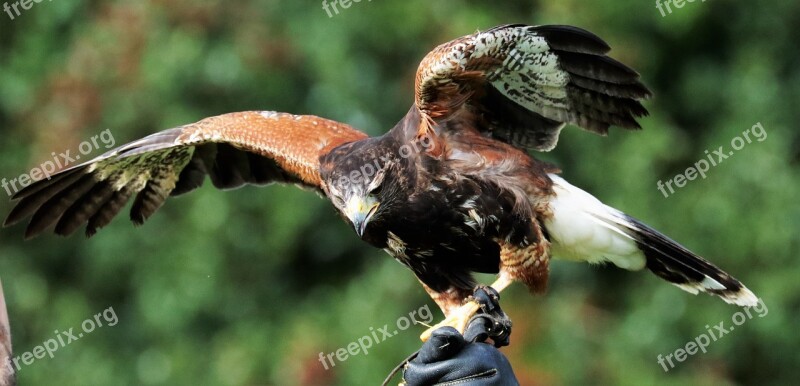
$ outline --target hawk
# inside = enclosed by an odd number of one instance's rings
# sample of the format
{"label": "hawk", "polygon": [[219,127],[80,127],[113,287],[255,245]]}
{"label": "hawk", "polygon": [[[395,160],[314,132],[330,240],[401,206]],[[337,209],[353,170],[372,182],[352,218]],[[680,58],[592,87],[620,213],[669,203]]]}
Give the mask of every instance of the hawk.
{"label": "hawk", "polygon": [[216,188],[231,189],[247,184],[291,183],[314,190],[329,199],[362,240],[385,251],[411,269],[446,317],[443,323],[462,330],[479,305],[470,297],[477,285],[472,273],[498,274],[492,287],[500,292],[512,282],[522,282],[534,293],[546,288],[550,257],[598,263],[610,263],[627,270],[647,270],[691,293],[705,292],[742,307],[757,304],[754,294],[727,273],[645,224],[607,205],[561,178],[556,167],[532,157],[527,151],[549,151],[555,147],[561,130],[567,123],[604,136],[611,126],[640,130],[637,119],[648,114],[640,101],[652,95],[636,71],[606,55],[611,48],[598,36],[577,27],[558,25],[503,25],[453,40],[434,49],[422,61],[415,76],[415,100],[405,116],[383,136],[371,137],[345,124],[313,116],[261,111],[229,113],[153,134],[30,185],[13,196],[18,201],[5,222],[6,227],[31,216],[24,235],[31,238],[54,226],[54,233],[67,236],[85,224],[87,237],[107,225],[132,197],[130,219],[140,225],[170,198],[201,187],[207,175]]}

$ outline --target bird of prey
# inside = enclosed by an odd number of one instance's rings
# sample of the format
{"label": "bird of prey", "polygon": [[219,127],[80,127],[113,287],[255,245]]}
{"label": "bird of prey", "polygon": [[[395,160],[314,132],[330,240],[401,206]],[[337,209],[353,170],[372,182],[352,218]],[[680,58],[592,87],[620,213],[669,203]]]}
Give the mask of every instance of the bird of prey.
{"label": "bird of prey", "polygon": [[54,226],[54,233],[67,236],[85,224],[88,237],[110,222],[131,197],[130,219],[140,225],[169,198],[199,188],[207,175],[216,188],[229,189],[248,184],[291,183],[312,189],[328,198],[362,240],[387,252],[413,272],[446,316],[444,323],[462,330],[479,306],[470,297],[477,284],[473,272],[498,274],[492,287],[501,292],[510,282],[521,281],[533,292],[541,292],[547,284],[550,257],[598,263],[609,263],[628,270],[647,270],[691,293],[706,292],[743,307],[757,304],[754,294],[727,273],[645,224],[607,205],[564,180],[556,167],[532,157],[528,151],[549,151],[555,147],[561,130],[567,123],[604,136],[611,126],[639,130],[638,118],[648,113],[640,101],[651,95],[636,71],[606,55],[611,48],[598,36],[577,27],[557,25],[505,25],[468,35],[436,47],[422,61],[415,76],[415,100],[405,116],[383,136],[370,137],[345,124],[313,116],[257,111],[225,114],[150,135],[30,185],[13,196],[18,202],[4,223],[8,226],[31,216],[24,236],[32,237]]}

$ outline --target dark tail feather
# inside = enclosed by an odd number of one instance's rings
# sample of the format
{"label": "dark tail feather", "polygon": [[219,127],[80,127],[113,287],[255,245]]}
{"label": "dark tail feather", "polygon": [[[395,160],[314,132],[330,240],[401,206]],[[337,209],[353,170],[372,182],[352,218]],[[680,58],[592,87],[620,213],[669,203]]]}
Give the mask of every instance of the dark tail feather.
{"label": "dark tail feather", "polygon": [[11,360],[12,353],[10,329],[9,324],[5,301],[2,288],[2,284],[0,281],[0,386],[12,386],[16,385],[16,379]]}
{"label": "dark tail feather", "polygon": [[719,296],[728,303],[743,306],[755,306],[758,302],[757,297],[739,281],[706,260],[690,251],[676,242],[628,215],[625,220],[632,225],[629,229],[633,231],[638,247],[646,257],[646,267],[661,278],[691,293],[705,292]]}

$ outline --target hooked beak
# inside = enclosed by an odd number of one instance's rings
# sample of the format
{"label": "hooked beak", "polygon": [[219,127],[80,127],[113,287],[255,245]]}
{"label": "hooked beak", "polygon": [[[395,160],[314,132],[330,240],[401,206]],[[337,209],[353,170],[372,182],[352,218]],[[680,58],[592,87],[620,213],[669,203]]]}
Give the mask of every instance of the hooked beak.
{"label": "hooked beak", "polygon": [[359,237],[361,238],[371,217],[376,211],[380,204],[375,198],[369,196],[367,197],[359,197],[355,196],[350,198],[347,202],[344,212],[353,225],[355,230]]}

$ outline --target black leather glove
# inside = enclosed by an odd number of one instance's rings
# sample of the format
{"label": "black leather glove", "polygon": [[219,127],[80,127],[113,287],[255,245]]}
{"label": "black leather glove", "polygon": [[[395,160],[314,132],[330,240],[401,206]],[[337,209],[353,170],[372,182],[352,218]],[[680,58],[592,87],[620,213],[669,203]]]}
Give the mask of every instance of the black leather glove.
{"label": "black leather glove", "polygon": [[[434,331],[428,341],[424,344],[416,357],[405,366],[403,377],[406,386],[436,385],[491,386],[511,386],[519,384],[507,359],[496,347],[508,346],[511,332],[511,322],[499,306],[499,295],[493,288],[481,286],[475,290],[473,297],[481,306],[481,312],[472,318],[463,336],[453,327],[443,327]],[[488,338],[492,338],[494,345],[485,343]]]}
{"label": "black leather glove", "polygon": [[[494,346],[481,341],[469,342],[458,331],[451,327],[443,327],[434,331],[431,337],[422,347],[417,357],[408,363],[403,376],[405,386],[412,386],[453,384],[468,386],[513,386],[519,384],[507,359]],[[470,326],[481,323],[480,319],[475,321]]]}

